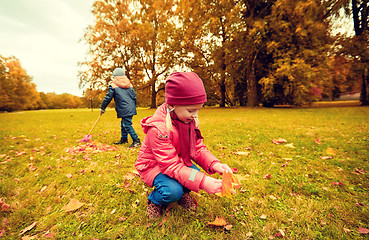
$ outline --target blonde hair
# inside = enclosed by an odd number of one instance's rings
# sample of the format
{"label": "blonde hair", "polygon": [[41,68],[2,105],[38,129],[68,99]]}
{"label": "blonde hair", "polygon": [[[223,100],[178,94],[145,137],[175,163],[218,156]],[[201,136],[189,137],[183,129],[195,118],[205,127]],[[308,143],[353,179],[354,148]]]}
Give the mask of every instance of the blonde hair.
{"label": "blonde hair", "polygon": [[[172,120],[170,114],[170,112],[174,111],[174,108],[170,109],[169,108],[168,106],[167,111],[165,121],[167,129],[172,132],[173,131],[173,127]],[[199,125],[199,121],[197,116],[195,119],[194,117],[195,125],[198,129]]]}

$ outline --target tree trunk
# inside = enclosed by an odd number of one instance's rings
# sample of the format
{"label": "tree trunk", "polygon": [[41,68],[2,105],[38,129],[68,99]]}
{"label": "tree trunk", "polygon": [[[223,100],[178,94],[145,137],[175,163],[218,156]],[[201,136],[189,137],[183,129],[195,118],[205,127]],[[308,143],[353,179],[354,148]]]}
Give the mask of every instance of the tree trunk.
{"label": "tree trunk", "polygon": [[155,87],[155,82],[157,81],[152,81],[151,88],[151,104],[150,108],[156,108],[156,92],[157,94]]}
{"label": "tree trunk", "polygon": [[361,102],[361,105],[366,106],[368,106],[369,104],[369,78],[368,67],[365,67],[364,74],[362,76],[363,81],[362,82],[362,89],[360,98]]}
{"label": "tree trunk", "polygon": [[220,85],[219,83],[221,96],[220,103],[220,107],[225,107],[226,92],[226,88],[224,80],[222,78]]}
{"label": "tree trunk", "polygon": [[[352,0],[352,9],[354,25],[355,35],[360,38],[365,36],[368,32],[368,8],[367,1],[365,0],[361,1],[361,2],[357,0]],[[369,104],[369,78],[368,67],[364,67],[364,72],[362,76],[362,86],[360,100],[362,105],[368,106]],[[367,59],[366,59],[362,57],[361,60],[364,66],[366,66],[368,62]]]}
{"label": "tree trunk", "polygon": [[248,71],[247,69],[248,74],[247,89],[247,106],[249,107],[253,107],[258,106],[257,84],[257,82],[255,74],[255,65],[257,54],[255,53],[252,54],[254,55],[250,57],[250,61],[248,65]]}
{"label": "tree trunk", "polygon": [[[221,78],[219,86],[220,86],[220,92],[221,96],[220,103],[220,107],[225,107],[226,99],[226,83],[225,85],[226,79],[225,72],[226,68],[225,59],[225,53],[223,49],[222,48],[221,65]],[[223,39],[225,39],[224,36]],[[224,45],[224,40],[223,43]]]}

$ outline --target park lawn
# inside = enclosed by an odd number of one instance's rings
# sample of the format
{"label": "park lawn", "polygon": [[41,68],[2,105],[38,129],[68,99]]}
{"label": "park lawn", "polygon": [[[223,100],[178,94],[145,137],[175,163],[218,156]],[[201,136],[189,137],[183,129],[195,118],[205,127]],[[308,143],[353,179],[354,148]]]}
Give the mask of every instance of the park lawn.
{"label": "park lawn", "polygon": [[[200,127],[207,146],[221,161],[238,170],[236,174],[243,185],[232,198],[220,197],[202,191],[191,194],[196,197],[199,205],[195,213],[186,212],[176,204],[172,204],[164,216],[156,221],[148,221],[145,216],[147,195],[151,190],[135,175],[134,164],[139,149],[127,149],[128,144],[114,148],[112,143],[120,138],[120,123],[113,109],[109,109],[101,118],[92,134],[92,145],[77,142],[89,132],[100,112],[86,109],[31,111],[0,114],[0,195],[2,208],[0,212],[0,235],[5,239],[83,239],[274,239],[369,239],[369,234],[365,234],[369,227],[369,107],[335,107],[327,108],[284,108],[276,109],[254,108],[203,108],[200,112]],[[138,115],[133,118],[134,127],[142,140],[144,136],[139,124],[140,119],[153,114],[154,109],[138,109]],[[216,217],[225,218],[226,226],[210,226]],[[272,142],[280,138],[288,141],[278,144]],[[98,146],[100,151],[94,151],[92,146]],[[69,204],[74,200],[78,202],[74,205]],[[216,173],[215,178],[222,178]]]}

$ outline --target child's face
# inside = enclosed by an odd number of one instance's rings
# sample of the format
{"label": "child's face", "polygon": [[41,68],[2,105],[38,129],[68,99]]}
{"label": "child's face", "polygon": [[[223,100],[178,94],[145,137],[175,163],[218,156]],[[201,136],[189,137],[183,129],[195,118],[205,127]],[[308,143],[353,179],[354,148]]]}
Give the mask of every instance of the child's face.
{"label": "child's face", "polygon": [[174,111],[179,119],[180,120],[185,123],[189,123],[192,120],[196,118],[197,118],[199,110],[203,107],[203,104],[197,104],[195,105],[174,105]]}

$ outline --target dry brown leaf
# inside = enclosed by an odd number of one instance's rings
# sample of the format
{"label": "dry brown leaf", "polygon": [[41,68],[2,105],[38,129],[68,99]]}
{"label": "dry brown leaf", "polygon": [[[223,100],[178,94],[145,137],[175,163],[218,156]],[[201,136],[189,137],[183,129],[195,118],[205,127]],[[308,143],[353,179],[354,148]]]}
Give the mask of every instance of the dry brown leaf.
{"label": "dry brown leaf", "polygon": [[62,210],[65,210],[67,212],[73,211],[78,209],[84,205],[86,203],[79,202],[78,200],[74,199],[70,199],[70,202],[66,205],[63,207],[62,206]]}
{"label": "dry brown leaf", "polygon": [[33,223],[27,227],[21,230],[19,235],[17,236],[20,236],[34,228],[37,224],[37,222],[35,222]]}
{"label": "dry brown leaf", "polygon": [[247,239],[253,236],[253,233],[252,232],[248,232],[246,235],[247,238],[245,239]]}
{"label": "dry brown leaf", "polygon": [[267,219],[267,216],[264,214],[260,216],[260,219],[264,220]]}
{"label": "dry brown leaf", "polygon": [[288,141],[285,139],[279,138],[277,139],[273,139],[272,141],[274,144],[279,145],[281,143],[285,143]]}
{"label": "dry brown leaf", "polygon": [[230,231],[232,229],[233,225],[229,224],[225,226],[224,225],[224,229],[228,231]]}
{"label": "dry brown leaf", "polygon": [[331,147],[329,147],[326,149],[326,153],[329,155],[336,155],[336,151]]}
{"label": "dry brown leaf", "polygon": [[234,153],[237,155],[241,155],[248,156],[250,155],[250,152],[240,151]]}
{"label": "dry brown leaf", "polygon": [[368,234],[369,233],[369,229],[360,227],[359,226],[358,231],[359,233],[364,234]]}
{"label": "dry brown leaf", "polygon": [[212,222],[208,222],[208,225],[215,226],[223,226],[227,225],[225,218],[223,217],[219,218],[221,217],[216,217],[214,221]]}
{"label": "dry brown leaf", "polygon": [[129,172],[123,177],[127,180],[133,180],[136,176],[132,173]]}

